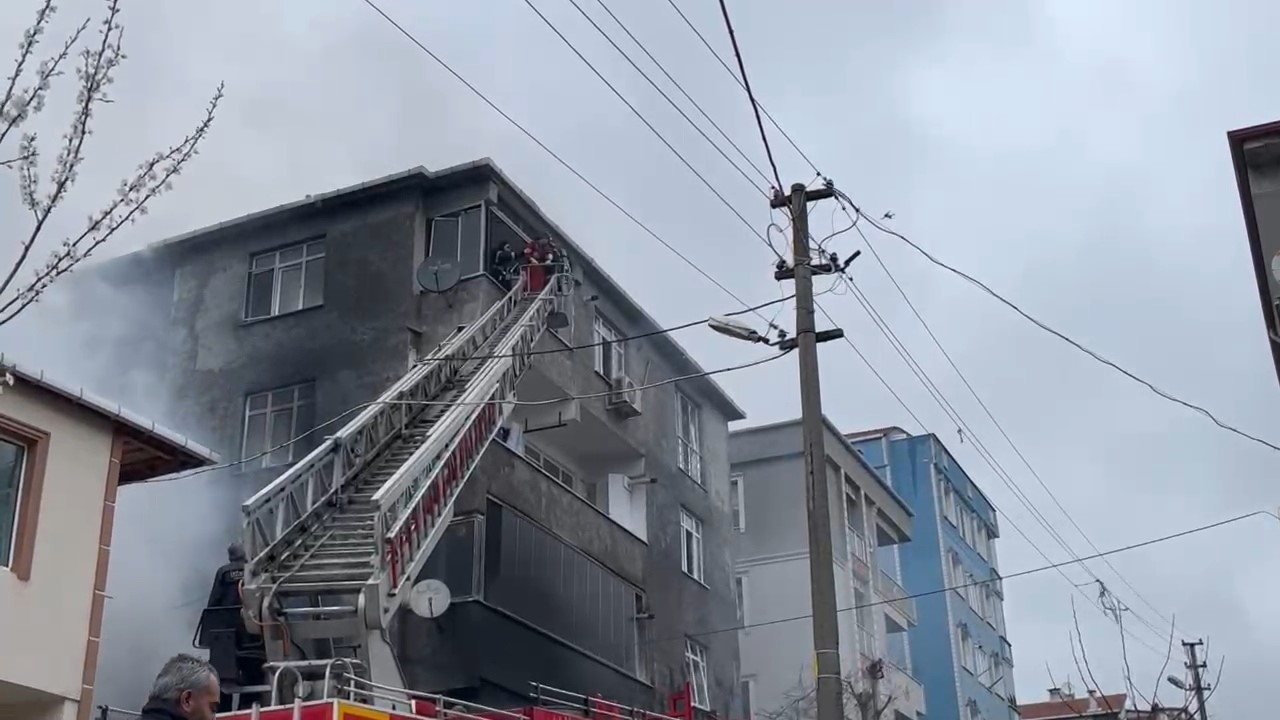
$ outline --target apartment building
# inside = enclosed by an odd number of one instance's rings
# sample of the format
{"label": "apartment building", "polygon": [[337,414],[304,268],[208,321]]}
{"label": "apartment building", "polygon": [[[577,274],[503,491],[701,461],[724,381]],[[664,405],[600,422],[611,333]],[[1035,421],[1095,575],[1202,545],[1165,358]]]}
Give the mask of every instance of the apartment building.
{"label": "apartment building", "polygon": [[[916,599],[918,622],[907,634],[914,649],[915,673],[923,684],[931,716],[966,720],[1017,720],[1018,710],[1014,691],[1012,648],[1006,632],[1003,607],[1004,590],[999,572],[996,549],[999,527],[993,506],[936,435],[911,436],[899,428],[886,428],[846,435],[858,452],[910,507],[916,518],[911,542],[901,547],[902,585],[909,594],[934,593]],[[935,593],[942,587],[958,588],[951,592]]]}
{"label": "apartment building", "polygon": [[88,720],[92,712],[105,600],[105,580],[111,553],[115,503],[119,487],[216,462],[217,455],[199,445],[81,389],[55,381],[39,370],[19,365],[0,354],[0,508],[0,686],[0,720]]}
{"label": "apartment building", "polygon": [[[809,556],[801,419],[794,420],[738,430],[730,434],[732,511],[734,535],[735,578],[742,670],[741,693],[756,718],[785,709],[813,685],[812,623],[805,618],[811,611]],[[913,530],[912,508],[874,470],[830,422],[825,422],[828,492],[832,515],[833,541],[842,669],[851,687],[869,690],[871,673],[881,674],[879,702],[890,704],[885,720],[916,720],[926,715],[926,696],[916,674],[910,630],[917,625],[916,606],[904,590],[902,549],[910,546]]]}
{"label": "apartment building", "polygon": [[1278,375],[1280,375],[1280,121],[1234,130],[1227,134],[1253,267],[1256,286],[1261,304],[1267,343]]}
{"label": "apartment building", "polygon": [[[561,307],[568,323],[543,333],[516,393],[520,404],[483,456],[453,508],[453,521],[422,574],[445,582],[453,599],[448,611],[430,621],[405,612],[390,632],[404,678],[412,688],[497,706],[527,705],[531,681],[646,707],[660,707],[688,682],[698,709],[736,716],[737,642],[731,635],[708,633],[734,623],[730,551],[728,422],[744,415],[713,380],[701,376],[635,393],[632,386],[700,373],[699,366],[628,294],[488,159],[438,171],[418,168],[219,223],[103,264],[78,281],[84,302],[127,303],[138,316],[125,337],[94,338],[116,383],[160,383],[172,396],[171,410],[179,426],[205,428],[218,451],[246,462],[223,479],[243,500],[297,462],[458,328],[479,318],[508,292],[493,273],[494,252],[508,243],[518,252],[529,239],[549,237],[568,254],[576,281]],[[424,262],[457,267],[457,284],[426,293],[415,278]],[[203,519],[232,537],[241,508],[229,501]],[[200,608],[164,612],[155,622],[194,628]],[[652,336],[623,344],[618,339],[646,333]],[[211,574],[217,558],[201,558]],[[179,594],[208,592],[187,586]]]}

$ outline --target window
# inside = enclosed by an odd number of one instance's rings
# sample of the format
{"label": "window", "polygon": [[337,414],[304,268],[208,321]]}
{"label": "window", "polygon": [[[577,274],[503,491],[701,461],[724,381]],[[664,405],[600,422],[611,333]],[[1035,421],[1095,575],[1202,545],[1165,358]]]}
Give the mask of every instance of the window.
{"label": "window", "polygon": [[957,629],[959,641],[961,666],[973,673],[975,665],[974,648],[969,629],[966,625],[960,624]]}
{"label": "window", "polygon": [[427,256],[428,261],[434,261],[444,263],[454,263],[458,266],[463,277],[481,272],[482,268],[482,209],[478,206],[466,210],[434,218],[431,227],[431,234]]}
{"label": "window", "polygon": [[950,585],[958,595],[965,598],[964,581],[966,574],[958,554],[953,551],[948,551],[950,558],[949,564],[951,571]]}
{"label": "window", "polygon": [[989,558],[989,535],[985,525],[979,522],[976,529],[975,537],[976,541],[975,548],[980,556],[985,560]]}
{"label": "window", "polygon": [[994,690],[998,696],[1004,698],[1004,682],[1003,678],[1004,674],[1003,663],[998,651],[992,651],[990,655],[991,671],[992,676],[987,684],[992,685]]}
{"label": "window", "polygon": [[686,639],[686,679],[689,684],[692,696],[691,701],[694,707],[705,710],[710,710],[707,674],[707,652],[706,648],[690,639]]}
{"label": "window", "polygon": [[977,676],[980,681],[985,683],[990,681],[988,675],[990,672],[990,657],[982,648],[977,648],[975,654],[976,666],[975,670]]}
{"label": "window", "polygon": [[956,508],[956,501],[953,489],[949,483],[944,479],[940,479],[942,502],[942,510],[944,517],[954,525],[957,525]]}
{"label": "window", "polygon": [[703,582],[703,528],[702,521],[685,509],[681,507],[681,524],[682,530],[681,539],[682,561],[682,569],[685,573],[699,582]]}
{"label": "window", "polygon": [[742,699],[744,715],[745,720],[754,720],[755,696],[755,682],[754,678],[743,678],[740,682],[740,692]]}
{"label": "window", "polygon": [[245,318],[250,320],[276,316],[323,304],[324,286],[325,247],[322,239],[252,256],[250,263]]}
{"label": "window", "polygon": [[740,574],[735,576],[735,583],[734,587],[737,610],[737,617],[740,623],[745,624],[747,621],[747,594],[748,580],[746,574]]}
{"label": "window", "polygon": [[703,482],[701,467],[700,442],[700,419],[698,406],[684,394],[677,391],[676,395],[677,403],[678,463],[679,468],[700,484]]}
{"label": "window", "polygon": [[739,532],[745,532],[745,518],[743,476],[740,472],[730,476],[730,504],[732,528]]}
{"label": "window", "polygon": [[314,384],[306,383],[251,395],[246,398],[242,460],[247,461],[245,467],[269,467],[291,463],[303,455],[298,443],[292,441],[314,426],[315,412]]}
{"label": "window", "polygon": [[594,367],[597,372],[609,379],[626,374],[625,351],[625,345],[617,341],[624,336],[597,311],[594,319],[593,328],[593,342],[600,343],[595,346]]}
{"label": "window", "polygon": [[42,492],[44,468],[48,449],[49,433],[0,416],[0,569],[7,569],[23,582],[29,579],[33,560],[36,524]]}

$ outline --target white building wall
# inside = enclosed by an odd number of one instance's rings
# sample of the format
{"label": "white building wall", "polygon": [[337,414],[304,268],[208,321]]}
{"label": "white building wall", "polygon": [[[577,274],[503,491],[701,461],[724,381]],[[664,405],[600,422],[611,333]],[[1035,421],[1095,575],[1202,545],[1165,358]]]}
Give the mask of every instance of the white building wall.
{"label": "white building wall", "polygon": [[21,691],[24,687],[77,702],[80,698],[93,598],[105,493],[114,431],[108,421],[19,383],[0,394],[0,414],[49,432],[50,436],[30,579],[22,581],[6,569],[0,569],[0,700],[4,706],[6,697],[21,702],[38,701],[23,718],[66,716],[61,702],[56,709]]}

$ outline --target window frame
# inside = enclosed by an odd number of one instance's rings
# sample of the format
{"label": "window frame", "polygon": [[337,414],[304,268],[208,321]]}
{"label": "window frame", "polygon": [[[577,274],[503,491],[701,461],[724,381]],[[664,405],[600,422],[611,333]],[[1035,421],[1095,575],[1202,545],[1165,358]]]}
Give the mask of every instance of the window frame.
{"label": "window frame", "polygon": [[739,686],[742,695],[744,715],[745,720],[754,720],[756,704],[756,680],[754,676],[740,677]]}
{"label": "window frame", "polygon": [[[315,425],[316,390],[314,381],[303,382],[248,394],[244,396],[242,416],[242,426],[241,461],[244,468],[254,470],[288,466],[302,458],[298,454],[300,433],[311,429],[299,431],[298,427],[299,411],[304,405],[311,405],[313,410],[312,419],[313,429]],[[285,407],[292,408],[292,414],[287,459],[279,462],[272,462],[272,429],[272,414]],[[259,415],[265,415],[264,435],[261,456],[254,459],[249,459],[248,446],[250,434],[250,418]],[[293,399],[289,404],[272,405],[274,394],[285,391],[292,391]],[[262,410],[251,410],[252,399],[266,396],[267,404]],[[311,391],[309,399],[299,400],[299,390],[309,387]]]}
{"label": "window frame", "polygon": [[[701,446],[700,406],[687,394],[676,389],[676,411],[677,465],[683,472],[701,486],[704,486]],[[689,416],[689,431],[692,435],[691,439],[684,436],[686,409]]]}
{"label": "window frame", "polygon": [[689,684],[690,694],[689,703],[695,708],[702,710],[710,710],[708,675],[708,648],[690,638],[686,638],[685,659],[686,680]]}
{"label": "window frame", "polygon": [[[243,320],[248,323],[287,315],[325,305],[325,271],[327,267],[327,256],[326,237],[320,236],[303,240],[270,250],[254,253],[249,256]],[[297,307],[281,311],[281,273],[295,268],[299,269],[301,276],[298,288],[298,302]],[[253,315],[255,278],[268,272],[271,276],[271,298],[269,311],[263,315]],[[308,267],[315,261],[320,261],[319,278],[319,299],[311,304],[306,304],[308,281]],[[282,263],[282,255],[299,248],[303,254],[297,259]],[[258,267],[259,259],[272,258],[270,266]],[[318,246],[318,251],[312,252]]]}
{"label": "window frame", "polygon": [[971,633],[966,624],[962,623],[957,626],[957,633],[959,644],[960,663],[963,669],[974,674],[974,666],[976,663],[974,654],[975,650]]}
{"label": "window frame", "polygon": [[[487,229],[488,215],[486,203],[481,202],[475,204],[438,214],[430,218],[427,229],[426,246],[423,254],[424,262],[433,259],[432,253],[435,244],[437,222],[448,221],[456,224],[456,250],[452,258],[459,266],[460,280],[482,274],[487,271],[488,257],[488,234]],[[479,247],[478,254],[479,267],[474,269],[462,267],[463,244],[462,240],[463,230],[463,216],[471,212],[477,213],[479,222],[477,241]],[[516,228],[504,215],[503,219],[514,229]],[[520,249],[512,248],[519,254]],[[434,259],[441,259],[436,255]]]}
{"label": "window frame", "polygon": [[744,473],[731,473],[729,480],[730,486],[730,505],[731,529],[740,533],[745,533],[746,527]]}
{"label": "window frame", "polygon": [[611,382],[614,377],[627,376],[625,344],[620,341],[625,337],[615,324],[600,312],[598,307],[594,314],[592,326],[592,340],[594,344],[593,365],[596,372]]}
{"label": "window frame", "polygon": [[738,619],[740,624],[746,625],[749,621],[749,602],[748,598],[749,586],[749,575],[745,571],[734,575],[734,584],[735,600]]}
{"label": "window frame", "polygon": [[31,577],[50,438],[49,432],[11,417],[0,415],[0,438],[23,449],[22,470],[19,476],[15,495],[13,528],[10,540],[8,557],[0,566],[0,570],[11,572],[20,582],[27,582]]}
{"label": "window frame", "polygon": [[[700,583],[705,585],[704,524],[701,519],[683,506],[680,509],[681,531],[681,569],[689,577]],[[692,555],[693,568],[690,567],[691,558],[690,549],[691,538],[693,542],[695,551]]]}

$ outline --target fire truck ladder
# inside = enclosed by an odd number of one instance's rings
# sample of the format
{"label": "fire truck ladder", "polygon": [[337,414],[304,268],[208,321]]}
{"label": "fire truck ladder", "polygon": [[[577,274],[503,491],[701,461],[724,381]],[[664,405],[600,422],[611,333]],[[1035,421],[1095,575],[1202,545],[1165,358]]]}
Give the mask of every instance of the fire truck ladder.
{"label": "fire truck ladder", "polygon": [[569,284],[558,276],[533,293],[526,276],[476,322],[457,330],[342,429],[242,505],[244,544],[248,557],[243,585],[244,605],[250,630],[263,634],[269,663],[349,657],[373,681],[393,687],[405,686],[387,635],[389,623],[452,517],[454,502],[487,446],[512,409],[517,382],[531,361],[531,352]]}

